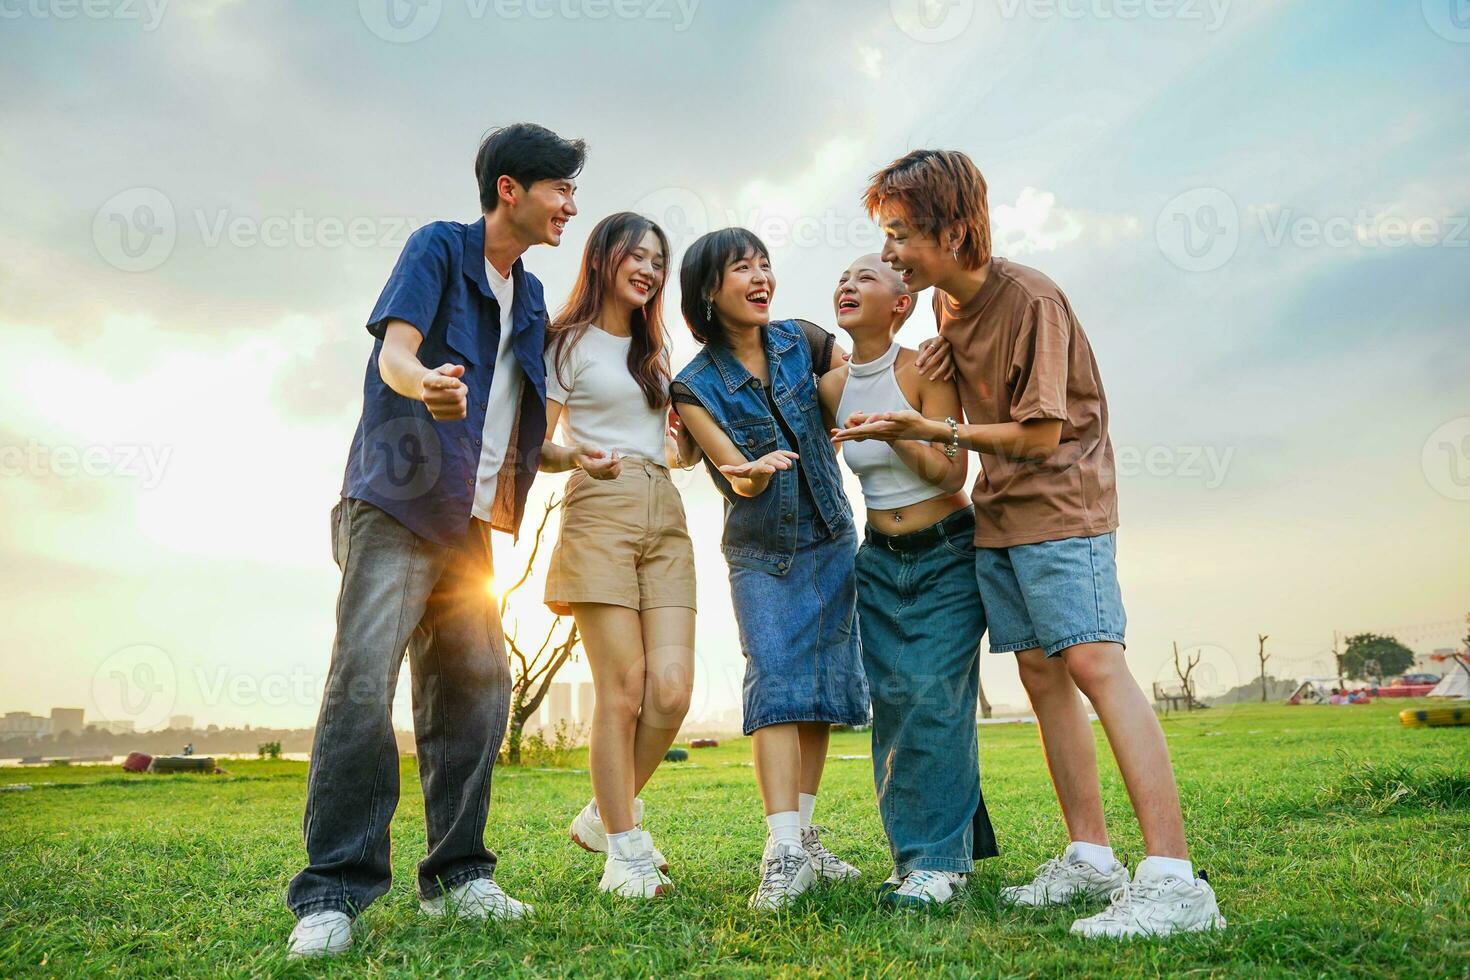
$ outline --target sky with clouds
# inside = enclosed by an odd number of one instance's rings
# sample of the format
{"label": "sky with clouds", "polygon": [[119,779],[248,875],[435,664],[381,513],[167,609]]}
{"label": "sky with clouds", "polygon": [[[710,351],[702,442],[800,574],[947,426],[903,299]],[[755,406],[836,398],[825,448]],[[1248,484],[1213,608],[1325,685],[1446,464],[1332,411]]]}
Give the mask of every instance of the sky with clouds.
{"label": "sky with clouds", "polygon": [[[611,210],[644,210],[665,224],[677,248],[708,228],[743,223],[771,243],[778,285],[773,312],[830,324],[835,277],[880,240],[857,203],[868,173],[913,147],[963,148],[987,174],[998,253],[1042,269],[1067,291],[1095,347],[1109,396],[1120,471],[1120,559],[1134,671],[1144,683],[1172,674],[1171,644],[1201,652],[1210,682],[1222,687],[1254,676],[1257,633],[1269,633],[1279,674],[1325,673],[1333,630],[1394,630],[1419,650],[1452,644],[1470,607],[1470,188],[1470,14],[1461,0],[1305,2],[1258,0],[855,0],[839,4],[676,0],[344,0],[307,6],[256,0],[0,0],[0,183],[0,509],[0,588],[7,624],[2,711],[85,705],[92,717],[131,712],[146,727],[179,712],[222,724],[310,725],[329,653],[337,578],[326,538],[371,344],[362,324],[409,230],[429,220],[477,216],[472,151],[486,128],[528,118],[590,143],[576,219],[562,246],[526,255],[554,304],[568,290],[586,231]],[[694,717],[714,717],[737,705],[741,664],[718,545],[719,499],[701,472],[680,475],[698,555],[701,610]],[[982,667],[992,701],[1024,704],[1012,660],[997,655]],[[534,583],[514,612],[527,634],[546,625]],[[530,542],[497,538],[499,567],[516,568]],[[669,292],[677,362],[694,353]],[[934,331],[923,306],[901,337],[911,345]],[[562,481],[539,481],[538,502]]]}

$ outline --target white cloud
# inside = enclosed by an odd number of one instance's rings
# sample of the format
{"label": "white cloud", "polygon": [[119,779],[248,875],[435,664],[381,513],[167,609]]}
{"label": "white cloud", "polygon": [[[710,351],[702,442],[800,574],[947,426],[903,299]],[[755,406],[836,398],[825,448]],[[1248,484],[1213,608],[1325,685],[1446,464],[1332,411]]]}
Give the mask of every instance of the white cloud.
{"label": "white cloud", "polygon": [[1083,241],[1095,244],[1106,244],[1119,239],[1138,237],[1140,225],[1136,216],[1090,212],[1057,206],[1055,193],[1028,186],[1022,189],[1014,205],[1001,204],[991,208],[992,230],[995,251],[1000,254],[1013,256],[1054,251],[1067,245]]}

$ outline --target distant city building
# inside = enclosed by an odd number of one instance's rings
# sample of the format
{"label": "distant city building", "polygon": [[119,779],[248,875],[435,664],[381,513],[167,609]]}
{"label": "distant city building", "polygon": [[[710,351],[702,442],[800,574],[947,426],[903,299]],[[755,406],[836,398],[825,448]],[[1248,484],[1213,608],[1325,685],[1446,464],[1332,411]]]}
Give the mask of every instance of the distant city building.
{"label": "distant city building", "polygon": [[58,707],[51,710],[50,719],[50,731],[53,736],[65,733],[80,734],[85,730],[84,708],[62,708]]}
{"label": "distant city building", "polygon": [[48,734],[51,725],[47,718],[29,713],[30,712],[7,712],[0,720],[0,735],[32,737]]}
{"label": "distant city building", "polygon": [[113,734],[132,734],[136,731],[134,720],[120,720],[118,721],[105,721],[98,724],[95,727],[102,731]]}
{"label": "distant city building", "polygon": [[193,729],[195,724],[193,716],[187,715],[175,715],[170,718],[168,727],[173,730],[184,731]]}
{"label": "distant city building", "polygon": [[550,685],[545,703],[545,707],[547,712],[546,723],[547,728],[554,730],[558,724],[565,722],[570,725],[572,721],[572,692],[570,683],[562,682],[557,682]]}
{"label": "distant city building", "polygon": [[578,684],[578,723],[584,727],[590,726],[594,709],[595,699],[593,684],[586,682]]}

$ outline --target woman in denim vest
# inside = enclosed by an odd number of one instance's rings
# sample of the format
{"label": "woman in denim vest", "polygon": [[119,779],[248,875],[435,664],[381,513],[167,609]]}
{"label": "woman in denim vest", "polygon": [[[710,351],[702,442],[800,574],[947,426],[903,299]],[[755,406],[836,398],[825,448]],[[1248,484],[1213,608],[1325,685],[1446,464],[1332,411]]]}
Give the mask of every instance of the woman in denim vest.
{"label": "woman in denim vest", "polygon": [[743,699],[744,733],[753,735],[755,767],[769,826],[760,885],[749,901],[753,908],[780,908],[820,879],[854,878],[858,871],[825,849],[811,820],[832,724],[858,725],[868,722],[868,696],[857,624],[854,560],[857,536],[817,397],[815,376],[843,361],[831,335],[801,320],[770,322],[768,312],[775,284],[766,247],[752,232],[734,228],[708,233],[688,248],[681,269],[682,311],[695,338],[704,346],[671,385],[675,408],[704,453],[707,470],[727,502],[722,548],[729,567],[732,597],[746,664]]}

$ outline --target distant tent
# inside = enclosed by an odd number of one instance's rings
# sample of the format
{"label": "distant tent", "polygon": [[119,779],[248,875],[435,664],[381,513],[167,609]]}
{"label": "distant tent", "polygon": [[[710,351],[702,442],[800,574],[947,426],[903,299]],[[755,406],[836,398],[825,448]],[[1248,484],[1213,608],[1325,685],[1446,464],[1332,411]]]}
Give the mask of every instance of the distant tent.
{"label": "distant tent", "polygon": [[1331,696],[1333,690],[1339,686],[1336,678],[1307,678],[1302,682],[1288,699],[1286,703],[1291,705],[1306,704],[1326,703]]}
{"label": "distant tent", "polygon": [[1466,670],[1464,660],[1458,660],[1445,674],[1439,683],[1428,693],[1428,697],[1461,698],[1470,698],[1470,671]]}

